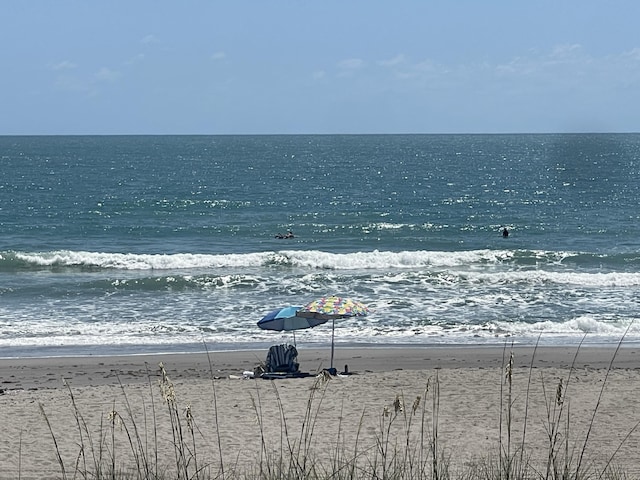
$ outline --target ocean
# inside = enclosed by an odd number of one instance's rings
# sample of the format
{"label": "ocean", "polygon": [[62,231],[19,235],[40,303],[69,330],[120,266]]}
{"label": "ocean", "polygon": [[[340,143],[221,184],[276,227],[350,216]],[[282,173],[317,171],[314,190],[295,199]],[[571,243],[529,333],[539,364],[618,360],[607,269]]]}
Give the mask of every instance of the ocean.
{"label": "ocean", "polygon": [[[69,136],[0,136],[0,357],[124,354],[258,349],[293,340],[293,333],[262,330],[255,325],[266,313],[278,307],[301,305],[328,294],[360,300],[370,308],[369,316],[335,321],[335,348],[347,345],[487,345],[522,344],[563,345],[635,343],[640,342],[640,134],[534,134],[524,135]],[[295,333],[297,347],[330,345],[332,328],[327,324]],[[291,230],[292,239],[275,238]]]}

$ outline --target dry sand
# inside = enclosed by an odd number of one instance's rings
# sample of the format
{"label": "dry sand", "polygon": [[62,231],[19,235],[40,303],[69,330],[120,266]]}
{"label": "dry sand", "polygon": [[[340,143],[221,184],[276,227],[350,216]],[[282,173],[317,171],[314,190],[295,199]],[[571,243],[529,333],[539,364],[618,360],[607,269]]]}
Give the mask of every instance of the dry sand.
{"label": "dry sand", "polygon": [[[101,466],[109,466],[114,453],[118,470],[133,464],[129,441],[140,438],[145,457],[154,462],[157,450],[160,471],[170,471],[176,464],[170,414],[160,390],[158,363],[162,361],[173,385],[177,410],[188,445],[196,444],[196,461],[214,476],[220,469],[220,452],[227,474],[234,468],[247,474],[260,463],[262,437],[267,441],[267,450],[281,454],[288,439],[292,442],[308,434],[308,459],[316,459],[330,469],[338,447],[345,459],[353,458],[356,447],[362,461],[373,461],[379,445],[403,449],[408,435],[412,459],[420,458],[415,451],[423,442],[426,455],[437,424],[438,449],[446,456],[454,474],[498,454],[501,431],[503,449],[507,443],[507,406],[511,404],[511,452],[520,447],[524,433],[527,452],[535,468],[544,469],[549,449],[548,430],[560,407],[556,400],[557,387],[562,378],[563,398],[560,432],[564,448],[568,447],[574,467],[584,448],[583,469],[595,464],[601,469],[610,459],[632,478],[640,478],[640,398],[640,358],[635,348],[625,346],[614,356],[614,348],[538,348],[532,361],[533,348],[470,347],[350,348],[336,348],[336,364],[341,371],[346,363],[353,375],[332,377],[328,382],[314,375],[307,378],[270,380],[241,378],[244,371],[250,370],[264,359],[266,351],[246,351],[175,355],[26,359],[0,359],[0,479],[23,479],[64,478],[57,451],[70,479],[79,461],[81,470],[94,468],[94,457],[102,456]],[[327,350],[300,349],[298,354],[302,370],[314,373],[326,365]],[[511,349],[514,353],[512,398],[505,380],[505,366]],[[421,399],[414,416],[412,411],[417,397]],[[193,419],[193,440],[187,416]]]}

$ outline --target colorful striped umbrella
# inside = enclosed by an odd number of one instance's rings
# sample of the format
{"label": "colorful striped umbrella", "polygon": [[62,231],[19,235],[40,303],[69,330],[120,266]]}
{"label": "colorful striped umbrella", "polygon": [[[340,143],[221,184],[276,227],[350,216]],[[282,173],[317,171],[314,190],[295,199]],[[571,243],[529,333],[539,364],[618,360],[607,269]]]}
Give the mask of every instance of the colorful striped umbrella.
{"label": "colorful striped umbrella", "polygon": [[368,307],[362,303],[351,299],[337,296],[326,296],[313,301],[299,309],[297,313],[298,316],[323,319],[327,320],[355,316],[366,316],[369,312]]}
{"label": "colorful striped umbrella", "polygon": [[296,316],[305,317],[317,319],[332,320],[331,366],[333,370],[335,319],[357,316],[364,316],[368,315],[369,311],[368,307],[362,303],[348,298],[336,296],[326,296],[315,300],[297,310]]}

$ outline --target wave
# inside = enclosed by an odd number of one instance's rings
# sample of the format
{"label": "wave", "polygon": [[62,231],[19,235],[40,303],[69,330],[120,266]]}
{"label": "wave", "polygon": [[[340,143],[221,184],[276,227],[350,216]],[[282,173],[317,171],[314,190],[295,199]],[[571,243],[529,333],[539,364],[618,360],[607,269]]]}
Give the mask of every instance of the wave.
{"label": "wave", "polygon": [[187,276],[172,275],[168,276],[148,277],[128,279],[106,280],[94,283],[90,287],[102,288],[105,291],[115,290],[116,291],[171,291],[175,292],[193,290],[210,289],[240,289],[245,288],[254,289],[259,287],[264,280],[250,275],[223,275],[217,276],[209,275]]}
{"label": "wave", "polygon": [[119,253],[62,250],[45,252],[26,252],[8,251],[0,252],[0,272],[66,269],[79,269],[85,271],[105,269],[128,270],[174,270],[195,269],[280,267],[319,270],[397,270],[430,268],[435,269],[457,268],[506,267],[524,270],[540,268],[559,268],[570,267],[604,271],[640,271],[640,253],[609,255],[575,252],[528,250],[496,250],[484,249],[464,251],[378,251],[343,253],[334,253],[316,250],[292,250],[272,251],[238,254],[200,254],[196,253],[154,254]]}
{"label": "wave", "polygon": [[[284,291],[291,295],[309,296],[311,292],[339,292],[349,289],[382,298],[392,297],[396,303],[399,298],[421,298],[418,294],[428,288],[431,297],[445,303],[455,289],[466,292],[466,301],[470,302],[473,297],[478,296],[491,303],[500,303],[505,291],[509,291],[510,302],[518,299],[525,304],[537,302],[539,289],[545,289],[546,302],[573,295],[593,294],[595,289],[605,289],[622,303],[628,289],[640,288],[640,273],[568,273],[537,271],[533,272],[505,272],[495,273],[473,272],[397,272],[345,273],[337,275],[333,272],[323,272],[300,275],[293,271],[286,273],[276,272],[272,275],[245,273],[183,275],[178,273],[131,275],[114,273],[109,275],[49,279],[44,286],[40,284],[13,284],[9,287],[0,289],[0,297],[7,299],[32,298],[36,296],[43,298],[65,300],[71,295],[77,299],[86,296],[91,298],[129,293],[185,292],[243,292],[267,297],[280,295]],[[589,297],[592,304],[597,303],[600,296]],[[407,299],[404,304],[413,303]]]}
{"label": "wave", "polygon": [[[4,358],[11,355],[11,349],[49,347],[93,346],[108,351],[129,345],[138,347],[133,351],[140,353],[140,346],[183,345],[201,345],[205,342],[217,347],[241,344],[268,345],[285,338],[290,340],[291,332],[273,332],[256,328],[254,322],[247,323],[237,320],[231,315],[226,315],[217,323],[190,323],[162,318],[144,319],[118,318],[92,322],[64,322],[54,318],[4,323],[0,320],[0,347]],[[640,341],[640,324],[632,318],[618,319],[592,315],[579,315],[559,322],[543,321],[529,323],[525,322],[490,321],[477,324],[424,322],[382,323],[352,321],[336,322],[336,344],[397,345],[454,344],[503,344],[505,340],[519,344],[534,344],[542,338],[544,343],[565,345],[616,342],[624,336],[626,343]],[[298,337],[299,344],[328,345],[333,329],[320,327],[304,331]]]}
{"label": "wave", "polygon": [[250,254],[235,254],[221,255],[199,254],[149,254],[115,253],[61,250],[46,252],[16,252],[10,251],[0,253],[0,271],[8,271],[65,269],[98,270],[102,269],[131,270],[175,270],[190,269],[259,266],[266,263],[265,254],[260,253]]}

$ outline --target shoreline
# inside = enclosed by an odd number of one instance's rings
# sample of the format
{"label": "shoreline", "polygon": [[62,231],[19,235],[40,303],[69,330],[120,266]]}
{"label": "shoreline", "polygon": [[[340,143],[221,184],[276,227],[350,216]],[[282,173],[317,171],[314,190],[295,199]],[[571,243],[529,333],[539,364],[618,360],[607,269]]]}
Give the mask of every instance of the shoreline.
{"label": "shoreline", "polygon": [[[237,376],[253,369],[265,361],[267,349],[228,350],[193,353],[177,353],[91,356],[0,358],[0,390],[58,388],[63,386],[62,379],[75,386],[90,386],[147,382],[150,376],[154,377],[161,361],[175,378],[186,381],[192,379],[221,379]],[[353,374],[377,373],[394,371],[475,368],[500,368],[504,366],[510,353],[514,352],[514,361],[518,367],[539,368],[581,369],[585,368],[600,369],[640,369],[640,345],[622,346],[537,346],[455,346],[397,347],[393,346],[339,347],[335,349],[334,367],[340,372],[346,367]],[[298,348],[298,359],[301,371],[315,374],[329,367],[329,348]]]}

